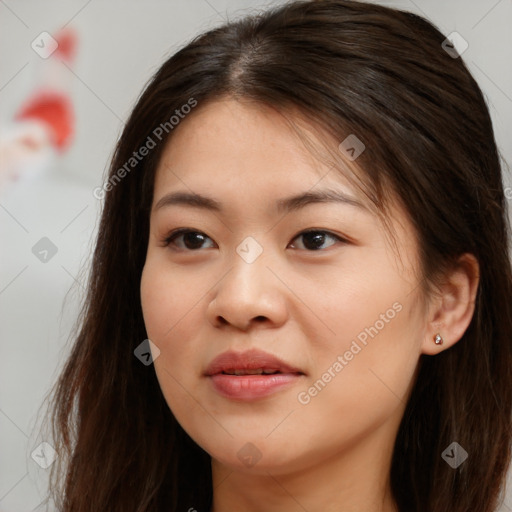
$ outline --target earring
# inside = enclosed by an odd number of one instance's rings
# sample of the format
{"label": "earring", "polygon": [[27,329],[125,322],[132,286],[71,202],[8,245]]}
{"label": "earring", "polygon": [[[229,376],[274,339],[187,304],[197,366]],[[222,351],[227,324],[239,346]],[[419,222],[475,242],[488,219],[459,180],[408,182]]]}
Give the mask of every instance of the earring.
{"label": "earring", "polygon": [[436,345],[441,345],[443,343],[443,339],[439,333],[434,336],[434,341]]}

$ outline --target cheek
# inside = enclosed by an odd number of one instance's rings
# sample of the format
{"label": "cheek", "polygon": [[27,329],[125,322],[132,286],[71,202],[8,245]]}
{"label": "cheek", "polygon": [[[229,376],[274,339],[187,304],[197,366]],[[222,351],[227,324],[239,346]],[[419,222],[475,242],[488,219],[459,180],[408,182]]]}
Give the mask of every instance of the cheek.
{"label": "cheek", "polygon": [[183,283],[180,277],[180,272],[170,268],[158,261],[157,257],[146,261],[142,274],[140,289],[142,310],[148,336],[154,338],[155,342],[163,342],[170,337],[177,326],[183,328],[184,323],[180,320],[186,315],[190,314],[197,299],[200,295],[193,283]]}
{"label": "cheek", "polygon": [[164,391],[173,388],[173,379],[166,373],[168,372],[182,381],[191,379],[194,375],[192,369],[198,370],[198,356],[201,352],[201,347],[197,345],[197,341],[200,337],[198,332],[202,325],[199,316],[203,310],[202,299],[207,289],[202,279],[192,279],[178,269],[171,267],[167,261],[159,261],[158,254],[147,260],[142,273],[140,286],[141,300],[144,321],[148,338],[160,349],[160,354],[154,363],[156,372]]}
{"label": "cheek", "polygon": [[373,418],[377,421],[384,418],[404,402],[419,359],[422,336],[422,327],[417,299],[418,289],[408,280],[404,280],[389,268],[383,269],[368,265],[366,272],[355,272],[322,298],[323,314],[322,318],[331,330],[330,335],[320,337],[313,332],[308,333],[308,337],[315,340],[312,357],[311,387],[303,389],[302,403],[309,402],[307,407],[318,408],[318,412],[328,409],[341,418],[348,410],[354,422],[361,421],[360,428],[364,427],[363,423]]}
{"label": "cheek", "polygon": [[[357,355],[358,360],[365,359],[375,353],[376,359],[391,356],[390,349],[397,350],[401,342],[413,337],[415,322],[411,302],[415,295],[413,291],[416,285],[415,278],[410,268],[406,277],[397,272],[387,261],[385,251],[367,257],[363,256],[350,261],[349,270],[329,268],[325,276],[305,277],[301,290],[310,290],[304,296],[304,300],[321,322],[317,321],[304,324],[309,340],[315,340],[314,349],[324,365],[328,362],[325,357],[333,359],[351,349],[353,342],[357,342],[362,350]],[[317,372],[323,371],[321,367],[316,367]],[[353,351],[359,351],[356,345]],[[353,357],[349,352],[348,357]]]}
{"label": "cheek", "polygon": [[407,318],[407,313],[402,309],[383,329],[373,336],[369,334],[365,345],[355,337],[348,336],[340,340],[333,337],[329,356],[323,358],[321,365],[315,365],[316,370],[304,387],[298,390],[301,394],[295,397],[297,411],[294,415],[298,432],[308,432],[308,443],[328,451],[333,442],[342,447],[349,447],[359,439],[387,424],[385,431],[398,423],[402,415],[418,360],[418,350],[415,346],[414,333]]}
{"label": "cheek", "polygon": [[154,369],[162,391],[168,405],[173,411],[191,411],[195,409],[194,401],[186,390],[190,390],[193,382],[191,368],[197,367],[197,350],[188,343],[181,342],[194,338],[194,326],[199,324],[193,320],[193,306],[202,294],[195,293],[193,287],[184,285],[180,281],[179,272],[171,271],[155,259],[147,259],[141,276],[140,293],[144,321],[148,338],[159,348],[160,353],[154,362]]}
{"label": "cheek", "polygon": [[162,283],[158,278],[159,275],[158,268],[147,260],[142,272],[140,288],[142,310],[147,333],[149,338],[153,341],[160,339],[163,328],[164,313],[167,308],[166,302],[172,295],[166,298],[165,288]]}
{"label": "cheek", "polygon": [[377,295],[378,299],[363,295],[359,296],[364,307],[345,301],[340,307],[336,329],[340,334],[332,338],[329,347],[325,347],[321,365],[315,365],[316,370],[313,379],[313,385],[302,397],[304,402],[310,399],[310,404],[319,410],[330,409],[334,415],[342,419],[348,410],[356,431],[365,428],[369,422],[382,422],[406,402],[410,384],[419,359],[422,333],[415,305],[405,287],[400,294],[398,290],[388,290],[387,294]]}

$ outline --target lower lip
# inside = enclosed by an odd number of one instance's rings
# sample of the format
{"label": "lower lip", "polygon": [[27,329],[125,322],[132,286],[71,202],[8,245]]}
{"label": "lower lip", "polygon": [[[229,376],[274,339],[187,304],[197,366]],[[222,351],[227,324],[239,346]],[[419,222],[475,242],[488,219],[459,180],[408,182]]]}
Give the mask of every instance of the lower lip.
{"label": "lower lip", "polygon": [[300,374],[284,374],[262,375],[245,375],[239,376],[223,374],[217,374],[210,376],[212,383],[217,392],[226,398],[250,401],[270,395],[297,382],[302,375]]}

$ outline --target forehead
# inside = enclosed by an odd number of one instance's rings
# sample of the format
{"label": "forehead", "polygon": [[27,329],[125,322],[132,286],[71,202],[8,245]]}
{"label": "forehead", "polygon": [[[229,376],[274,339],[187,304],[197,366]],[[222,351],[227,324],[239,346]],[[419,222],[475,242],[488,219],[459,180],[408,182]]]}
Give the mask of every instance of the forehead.
{"label": "forehead", "polygon": [[310,141],[309,146],[330,145],[334,148],[338,144],[311,124],[303,121],[300,116],[294,115],[292,120],[278,111],[260,103],[223,98],[201,105],[181,122],[170,138],[162,154],[155,176],[155,192],[161,192],[181,185],[193,189],[205,187],[239,187],[248,186],[276,190],[300,191],[321,185],[335,185],[339,188],[356,196],[358,192],[346,177],[355,171],[340,158],[336,169],[319,158],[304,144],[304,137]]}

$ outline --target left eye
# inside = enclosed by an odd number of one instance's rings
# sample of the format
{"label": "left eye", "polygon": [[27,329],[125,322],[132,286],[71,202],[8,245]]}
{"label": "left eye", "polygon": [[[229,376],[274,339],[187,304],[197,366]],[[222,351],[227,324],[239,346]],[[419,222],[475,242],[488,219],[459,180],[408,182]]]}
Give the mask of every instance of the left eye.
{"label": "left eye", "polygon": [[[192,250],[201,249],[205,239],[213,240],[202,232],[196,231],[189,229],[179,229],[169,234],[163,241],[163,246],[176,245],[179,249]],[[330,232],[321,230],[310,230],[302,232],[293,239],[294,240],[304,237],[304,241],[299,249],[305,249],[309,251],[316,251],[322,248],[326,238],[330,238],[336,241],[346,242],[346,240]],[[175,242],[183,237],[183,241],[184,247]],[[328,246],[335,245],[333,243]]]}
{"label": "left eye", "polygon": [[294,238],[294,240],[303,237],[304,241],[302,245],[307,249],[315,251],[321,249],[323,244],[325,243],[325,239],[328,238],[335,240],[335,242],[328,246],[334,245],[336,241],[345,242],[343,238],[326,231],[316,230],[309,230],[301,233]]}

